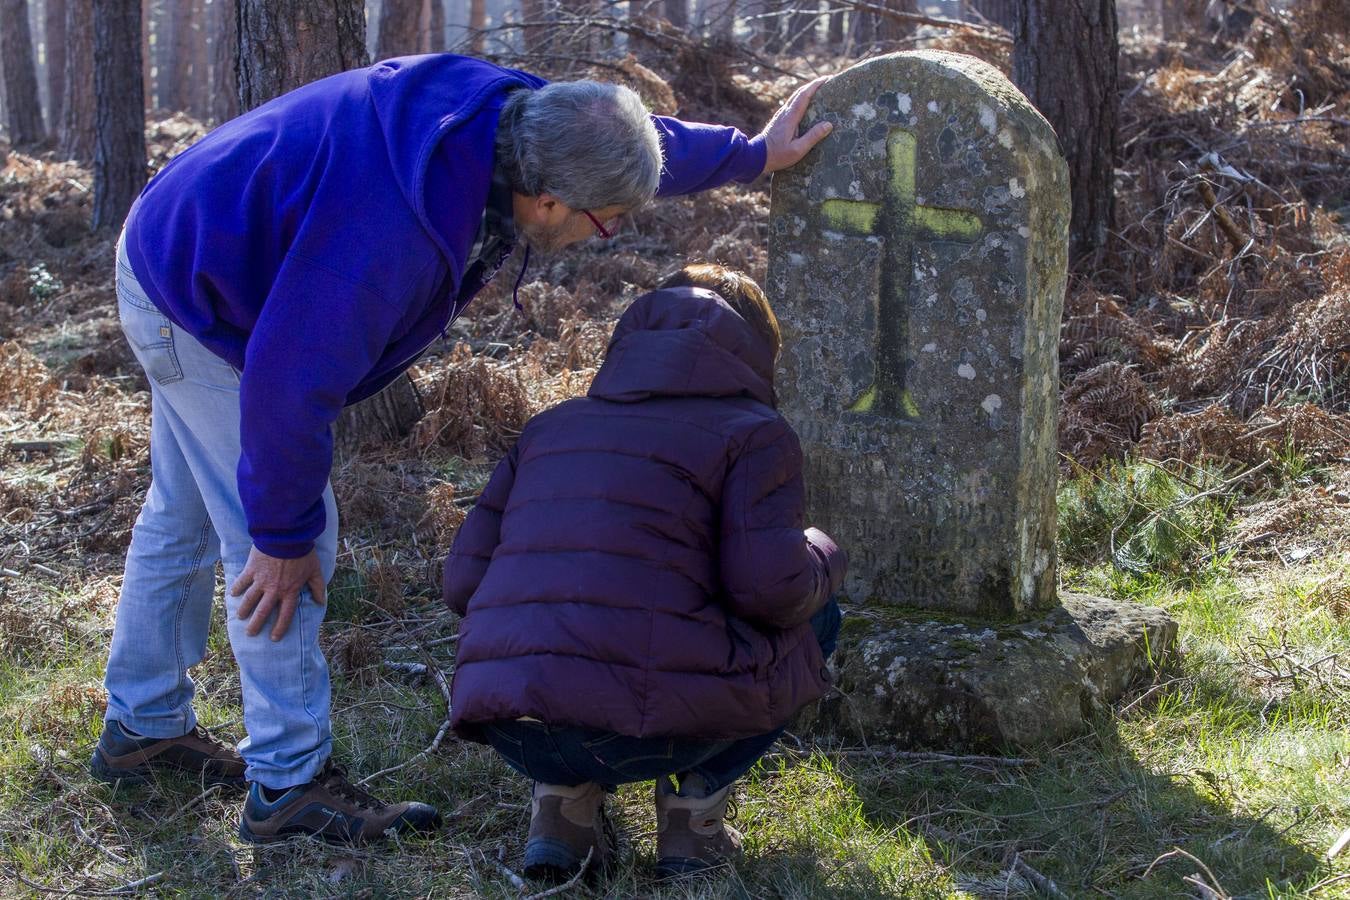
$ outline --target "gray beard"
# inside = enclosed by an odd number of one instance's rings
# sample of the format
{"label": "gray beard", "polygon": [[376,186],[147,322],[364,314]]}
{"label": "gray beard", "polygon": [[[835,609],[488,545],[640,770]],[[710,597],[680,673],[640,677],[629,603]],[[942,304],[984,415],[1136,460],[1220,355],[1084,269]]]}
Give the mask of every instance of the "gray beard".
{"label": "gray beard", "polygon": [[532,250],[544,253],[554,253],[566,246],[561,236],[563,230],[562,226],[548,227],[550,226],[523,225],[518,227],[519,233]]}

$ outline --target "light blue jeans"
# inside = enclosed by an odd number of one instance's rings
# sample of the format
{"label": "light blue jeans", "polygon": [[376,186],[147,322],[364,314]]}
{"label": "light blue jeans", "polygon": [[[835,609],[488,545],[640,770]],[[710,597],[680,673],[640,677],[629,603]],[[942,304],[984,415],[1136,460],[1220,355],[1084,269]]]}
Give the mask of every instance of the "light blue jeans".
{"label": "light blue jeans", "polygon": [[[241,598],[228,597],[228,589],[245,565],[252,545],[235,478],[241,452],[239,373],[158,311],[137,282],[119,239],[116,284],[122,328],[151,385],[151,485],[133,531],[105,679],[109,700],[106,717],[148,737],[180,737],[195,728],[194,686],[187,671],[205,656],[217,561],[223,561],[229,641],[239,668],[247,738],[238,747],[247,764],[246,777],[274,790],[308,783],[331,754],[329,673],[317,640],[325,612],[305,589],[288,632],[278,643],[269,639],[270,621],[257,636],[248,636],[236,614]],[[337,513],[330,484],[324,494],[327,528],[315,544],[325,579],[332,579],[336,555]]]}

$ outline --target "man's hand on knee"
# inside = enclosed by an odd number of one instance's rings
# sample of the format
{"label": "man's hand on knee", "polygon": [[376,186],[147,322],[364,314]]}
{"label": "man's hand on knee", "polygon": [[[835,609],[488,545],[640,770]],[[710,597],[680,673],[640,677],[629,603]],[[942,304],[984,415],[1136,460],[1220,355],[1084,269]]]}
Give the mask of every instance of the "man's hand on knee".
{"label": "man's hand on knee", "polygon": [[230,590],[231,595],[244,598],[237,612],[238,619],[249,619],[245,632],[252,637],[258,634],[275,609],[278,615],[270,633],[271,640],[280,641],[288,630],[297,608],[301,590],[307,585],[316,604],[323,605],[326,601],[325,582],[316,552],[312,550],[306,556],[290,559],[272,557],[255,548],[251,548],[247,563]]}
{"label": "man's hand on knee", "polygon": [[765,173],[771,173],[793,165],[799,161],[818,143],[830,133],[832,126],[829,122],[819,122],[804,134],[798,137],[797,132],[809,104],[817,89],[827,81],[829,77],[821,77],[798,89],[792,96],[774,115],[762,133],[766,143],[766,160]]}

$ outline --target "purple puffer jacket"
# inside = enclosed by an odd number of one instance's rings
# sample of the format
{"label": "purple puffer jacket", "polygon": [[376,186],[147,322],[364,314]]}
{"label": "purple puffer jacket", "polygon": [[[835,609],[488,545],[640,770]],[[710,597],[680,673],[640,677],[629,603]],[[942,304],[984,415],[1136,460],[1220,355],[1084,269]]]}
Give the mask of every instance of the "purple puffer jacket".
{"label": "purple puffer jacket", "polygon": [[798,708],[822,695],[827,678],[818,644],[807,622],[843,581],[846,557],[821,531],[803,531],[802,455],[796,434],[772,406],[772,353],[744,320],[713,292],[681,287],[643,295],[623,315],[588,397],[568,401],[533,418],[495,473],[457,537],[444,567],[444,598],[463,618],[453,688],[453,723],[461,735],[476,738],[476,723],[530,717],[554,724],[581,725],[638,737],[671,736],[729,739],[762,734],[784,724]]}

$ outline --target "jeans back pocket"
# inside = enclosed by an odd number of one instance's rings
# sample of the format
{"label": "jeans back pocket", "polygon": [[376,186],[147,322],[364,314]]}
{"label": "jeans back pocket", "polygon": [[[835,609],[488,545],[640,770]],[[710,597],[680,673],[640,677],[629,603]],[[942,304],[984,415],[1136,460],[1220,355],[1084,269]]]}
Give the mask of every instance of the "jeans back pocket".
{"label": "jeans back pocket", "polygon": [[119,276],[118,291],[120,323],[136,357],[150,379],[162,386],[182,379],[182,371],[174,346],[172,322],[145,298],[137,297],[122,284]]}

